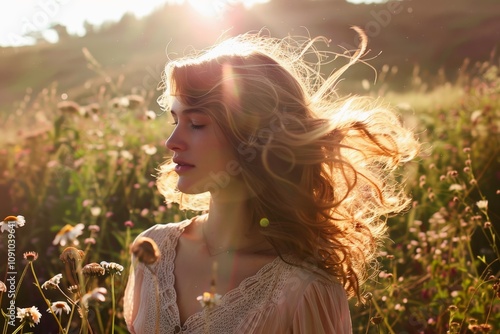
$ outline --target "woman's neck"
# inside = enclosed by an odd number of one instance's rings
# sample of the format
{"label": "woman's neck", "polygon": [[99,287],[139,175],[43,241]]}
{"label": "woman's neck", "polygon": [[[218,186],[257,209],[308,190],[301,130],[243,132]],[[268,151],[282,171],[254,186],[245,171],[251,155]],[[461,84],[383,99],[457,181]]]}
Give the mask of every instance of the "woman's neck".
{"label": "woman's neck", "polygon": [[201,236],[204,240],[210,252],[215,253],[227,251],[260,251],[266,242],[264,237],[259,233],[258,228],[251,220],[252,215],[249,209],[246,201],[224,201],[212,199],[210,206],[209,213],[205,216],[201,218],[200,230]]}

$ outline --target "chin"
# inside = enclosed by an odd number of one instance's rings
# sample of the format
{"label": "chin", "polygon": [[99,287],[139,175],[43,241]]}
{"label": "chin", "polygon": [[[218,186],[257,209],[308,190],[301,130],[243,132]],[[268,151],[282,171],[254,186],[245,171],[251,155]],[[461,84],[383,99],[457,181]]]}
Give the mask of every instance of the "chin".
{"label": "chin", "polygon": [[185,180],[179,179],[177,186],[177,189],[181,192],[185,194],[194,195],[206,192],[210,190],[211,189],[206,189],[203,184],[198,184],[190,182],[186,182]]}

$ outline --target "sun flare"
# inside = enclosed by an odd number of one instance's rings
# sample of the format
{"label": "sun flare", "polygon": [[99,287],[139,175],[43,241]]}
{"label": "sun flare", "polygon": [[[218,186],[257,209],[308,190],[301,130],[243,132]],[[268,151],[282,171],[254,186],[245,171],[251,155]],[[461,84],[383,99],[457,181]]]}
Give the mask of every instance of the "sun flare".
{"label": "sun flare", "polygon": [[232,5],[242,4],[245,8],[249,8],[256,4],[269,2],[269,0],[187,0],[187,3],[191,6],[198,12],[204,16],[209,17],[218,17],[222,16],[227,9]]}

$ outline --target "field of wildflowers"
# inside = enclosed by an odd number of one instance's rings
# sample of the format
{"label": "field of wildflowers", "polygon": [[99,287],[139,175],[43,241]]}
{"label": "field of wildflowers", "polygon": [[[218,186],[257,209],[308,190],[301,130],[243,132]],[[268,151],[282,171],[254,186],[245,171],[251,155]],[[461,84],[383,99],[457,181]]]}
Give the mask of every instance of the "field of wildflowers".
{"label": "field of wildflowers", "polygon": [[[156,223],[178,221],[186,216],[174,206],[165,205],[155,187],[155,170],[168,154],[163,144],[170,130],[166,116],[155,106],[155,92],[139,90],[122,94],[119,81],[94,86],[93,101],[89,104],[68,100],[64,92],[53,85],[35,97],[30,92],[8,112],[0,115],[5,131],[0,139],[0,216],[6,217],[0,224],[0,263],[8,263],[0,268],[1,333],[127,333],[122,313],[122,298],[130,263],[129,245],[138,233]],[[380,256],[380,271],[366,286],[367,304],[363,306],[351,305],[354,333],[495,333],[500,329],[500,254],[499,250],[500,206],[500,73],[498,62],[489,61],[472,65],[451,83],[438,76],[431,83],[421,79],[417,69],[411,79],[411,89],[404,93],[394,93],[388,87],[389,78],[372,87],[365,83],[366,94],[381,95],[398,108],[406,125],[414,128],[425,148],[420,160],[407,166],[401,173],[414,200],[413,205],[403,217],[388,217],[389,236]]]}

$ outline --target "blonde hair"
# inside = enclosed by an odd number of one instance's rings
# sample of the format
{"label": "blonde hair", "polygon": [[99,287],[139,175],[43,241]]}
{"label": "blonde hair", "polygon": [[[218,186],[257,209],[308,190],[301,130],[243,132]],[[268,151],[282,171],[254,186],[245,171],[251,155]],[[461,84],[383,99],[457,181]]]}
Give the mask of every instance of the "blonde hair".
{"label": "blonde hair", "polygon": [[[349,63],[328,77],[320,75],[320,67],[327,59],[328,53],[318,51],[315,46],[322,38],[301,40],[292,38],[278,39],[257,34],[244,34],[221,42],[203,53],[171,62],[166,66],[165,91],[159,103],[167,110],[171,96],[175,96],[183,103],[206,111],[218,125],[235,151],[240,169],[239,175],[254,196],[249,201],[252,211],[252,221],[257,225],[263,216],[271,222],[260,230],[280,255],[291,253],[326,272],[330,277],[341,281],[349,296],[360,295],[360,286],[367,279],[370,265],[375,258],[378,244],[387,229],[383,217],[403,211],[410,202],[393,173],[399,165],[414,158],[418,151],[419,146],[412,132],[402,126],[396,114],[379,101],[360,97],[340,98],[333,91],[339,76],[363,55],[366,45],[366,36],[358,30],[362,38],[360,49],[351,57]],[[168,162],[160,167],[157,186],[168,202],[178,202],[182,208],[200,211],[208,209],[210,194],[206,192],[194,195],[182,194],[176,189],[177,177],[172,164]]]}

